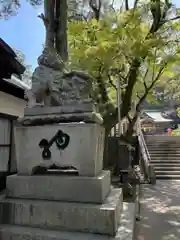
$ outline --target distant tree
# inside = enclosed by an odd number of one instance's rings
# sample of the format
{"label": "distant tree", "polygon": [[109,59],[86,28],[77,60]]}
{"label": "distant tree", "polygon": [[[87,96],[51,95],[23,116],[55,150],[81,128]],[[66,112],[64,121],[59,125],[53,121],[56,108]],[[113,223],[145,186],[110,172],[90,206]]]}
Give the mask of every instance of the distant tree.
{"label": "distant tree", "polygon": [[28,85],[31,85],[32,70],[32,66],[27,64],[26,63],[25,56],[23,52],[14,48],[13,49],[17,56],[17,60],[24,66],[25,66],[26,69],[23,75],[22,76],[22,81]]}
{"label": "distant tree", "polygon": [[[0,18],[3,19],[7,19],[11,16],[15,16],[18,12],[18,10],[21,6],[21,0],[1,0],[0,3]],[[43,2],[43,0],[28,0],[29,3],[33,6],[40,6]]]}

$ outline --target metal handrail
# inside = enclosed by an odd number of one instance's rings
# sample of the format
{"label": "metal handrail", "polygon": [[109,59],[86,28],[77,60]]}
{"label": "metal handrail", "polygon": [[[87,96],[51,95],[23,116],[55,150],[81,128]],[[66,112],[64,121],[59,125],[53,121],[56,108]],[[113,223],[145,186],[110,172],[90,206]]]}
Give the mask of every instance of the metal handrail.
{"label": "metal handrail", "polygon": [[149,167],[151,158],[145,141],[144,136],[142,132],[140,123],[140,119],[138,119],[136,125],[136,129],[138,137],[138,143],[139,141],[142,156],[141,161],[144,173],[146,179],[149,180]]}

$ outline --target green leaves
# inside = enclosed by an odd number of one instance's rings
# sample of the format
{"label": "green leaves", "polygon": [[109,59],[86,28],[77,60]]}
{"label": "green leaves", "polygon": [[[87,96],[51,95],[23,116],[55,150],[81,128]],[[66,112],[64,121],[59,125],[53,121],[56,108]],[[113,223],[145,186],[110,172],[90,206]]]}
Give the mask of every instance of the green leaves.
{"label": "green leaves", "polygon": [[[146,47],[141,43],[144,41],[147,30],[143,24],[141,25],[137,14],[137,21],[132,22],[124,27],[124,22],[130,21],[130,12],[127,17],[125,14],[112,14],[111,18],[100,20],[98,23],[95,19],[90,22],[74,22],[69,24],[69,34],[70,56],[71,59],[77,55],[83,57],[83,61],[80,60],[78,67],[83,68],[88,68],[94,69],[94,65],[98,64],[102,65],[103,68],[110,69],[114,67],[120,69],[128,64],[129,60],[133,59],[134,55],[141,54],[141,52],[146,51]],[[77,61],[72,61],[72,65],[75,63],[77,66]],[[116,16],[116,21],[114,20]],[[128,59],[125,57],[128,56]]]}
{"label": "green leaves", "polygon": [[[122,90],[122,95],[128,90],[130,70],[135,59],[140,61],[140,67],[135,65],[138,74],[135,76],[132,97],[132,101],[140,102],[144,98],[152,102],[157,102],[157,98],[155,92],[155,86],[159,85],[164,88],[168,88],[168,84],[176,85],[179,74],[178,72],[173,70],[179,63],[179,56],[180,46],[176,35],[179,30],[179,23],[169,22],[165,25],[163,25],[153,34],[149,34],[151,26],[147,20],[148,19],[148,12],[142,14],[141,8],[137,8],[136,10],[132,10],[121,13],[112,13],[99,21],[94,20],[85,22],[73,22],[69,24],[69,50],[71,65],[72,68],[86,70],[94,79],[94,85],[100,96],[102,91],[98,88],[97,82],[97,78],[101,76],[105,88],[109,97],[109,101],[115,103],[117,91],[116,86],[116,79],[120,77]],[[157,1],[154,1],[155,6],[157,9]],[[161,2],[161,7],[165,6]],[[144,14],[146,14],[147,18],[146,19]]]}

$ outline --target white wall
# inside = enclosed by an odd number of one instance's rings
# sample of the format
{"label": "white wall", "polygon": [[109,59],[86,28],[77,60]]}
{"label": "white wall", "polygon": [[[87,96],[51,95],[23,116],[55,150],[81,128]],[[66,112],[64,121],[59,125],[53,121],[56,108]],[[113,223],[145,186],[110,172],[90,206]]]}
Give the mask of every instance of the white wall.
{"label": "white wall", "polygon": [[21,99],[18,98],[10,95],[6,93],[0,91],[0,113],[9,114],[9,115],[18,116],[24,116],[24,108],[26,107],[26,103],[27,103],[25,100]]}
{"label": "white wall", "polygon": [[[25,100],[21,99],[18,98],[8,94],[0,91],[0,113],[2,113],[18,117],[20,116],[24,116],[24,108],[26,107],[26,103],[27,103]],[[16,159],[15,144],[14,133],[12,137],[11,154],[11,172],[17,171],[16,170],[16,164],[17,166]],[[0,163],[0,170],[2,170],[2,167]],[[8,157],[7,160],[8,162]],[[3,162],[4,164],[4,161]],[[7,163],[6,164],[7,166]]]}

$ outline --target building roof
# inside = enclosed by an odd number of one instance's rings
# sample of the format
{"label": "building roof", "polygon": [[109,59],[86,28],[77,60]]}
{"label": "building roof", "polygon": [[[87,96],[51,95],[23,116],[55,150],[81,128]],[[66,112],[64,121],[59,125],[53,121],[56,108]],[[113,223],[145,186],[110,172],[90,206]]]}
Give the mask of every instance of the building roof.
{"label": "building roof", "polygon": [[168,119],[163,117],[161,112],[159,111],[144,111],[144,114],[151,118],[154,122],[172,122],[173,120],[172,119]]}
{"label": "building roof", "polygon": [[0,82],[0,91],[1,91],[8,94],[16,97],[20,99],[25,99],[24,92],[25,92],[25,88],[24,90],[23,88],[18,86],[11,81],[6,81],[8,80],[1,79]]}
{"label": "building roof", "polygon": [[[11,95],[21,99],[24,99],[24,91],[29,88],[28,86],[19,79],[25,70],[25,67],[16,59],[17,55],[16,54],[11,47],[0,38],[0,56],[1,54],[0,62],[1,66],[0,77],[0,91],[4,92]],[[12,75],[16,74],[19,78],[18,78]]]}
{"label": "building roof", "polygon": [[17,56],[16,54],[10,46],[4,41],[2,40],[4,39],[0,38],[0,48],[4,50],[5,51],[14,58],[18,57]]}
{"label": "building roof", "polygon": [[[0,38],[0,53],[3,58],[1,62],[2,66],[4,63],[7,67],[8,66],[10,72],[18,75],[23,74],[26,68],[16,59],[17,57],[16,53],[13,50],[7,43]],[[3,73],[3,71],[5,69],[1,69]],[[8,65],[7,63],[6,61],[8,61]]]}
{"label": "building roof", "polygon": [[21,80],[16,77],[13,75],[12,74],[11,79],[9,79],[3,78],[3,80],[11,84],[12,85],[13,85],[24,90],[29,90],[30,88],[30,86],[29,86]]}

